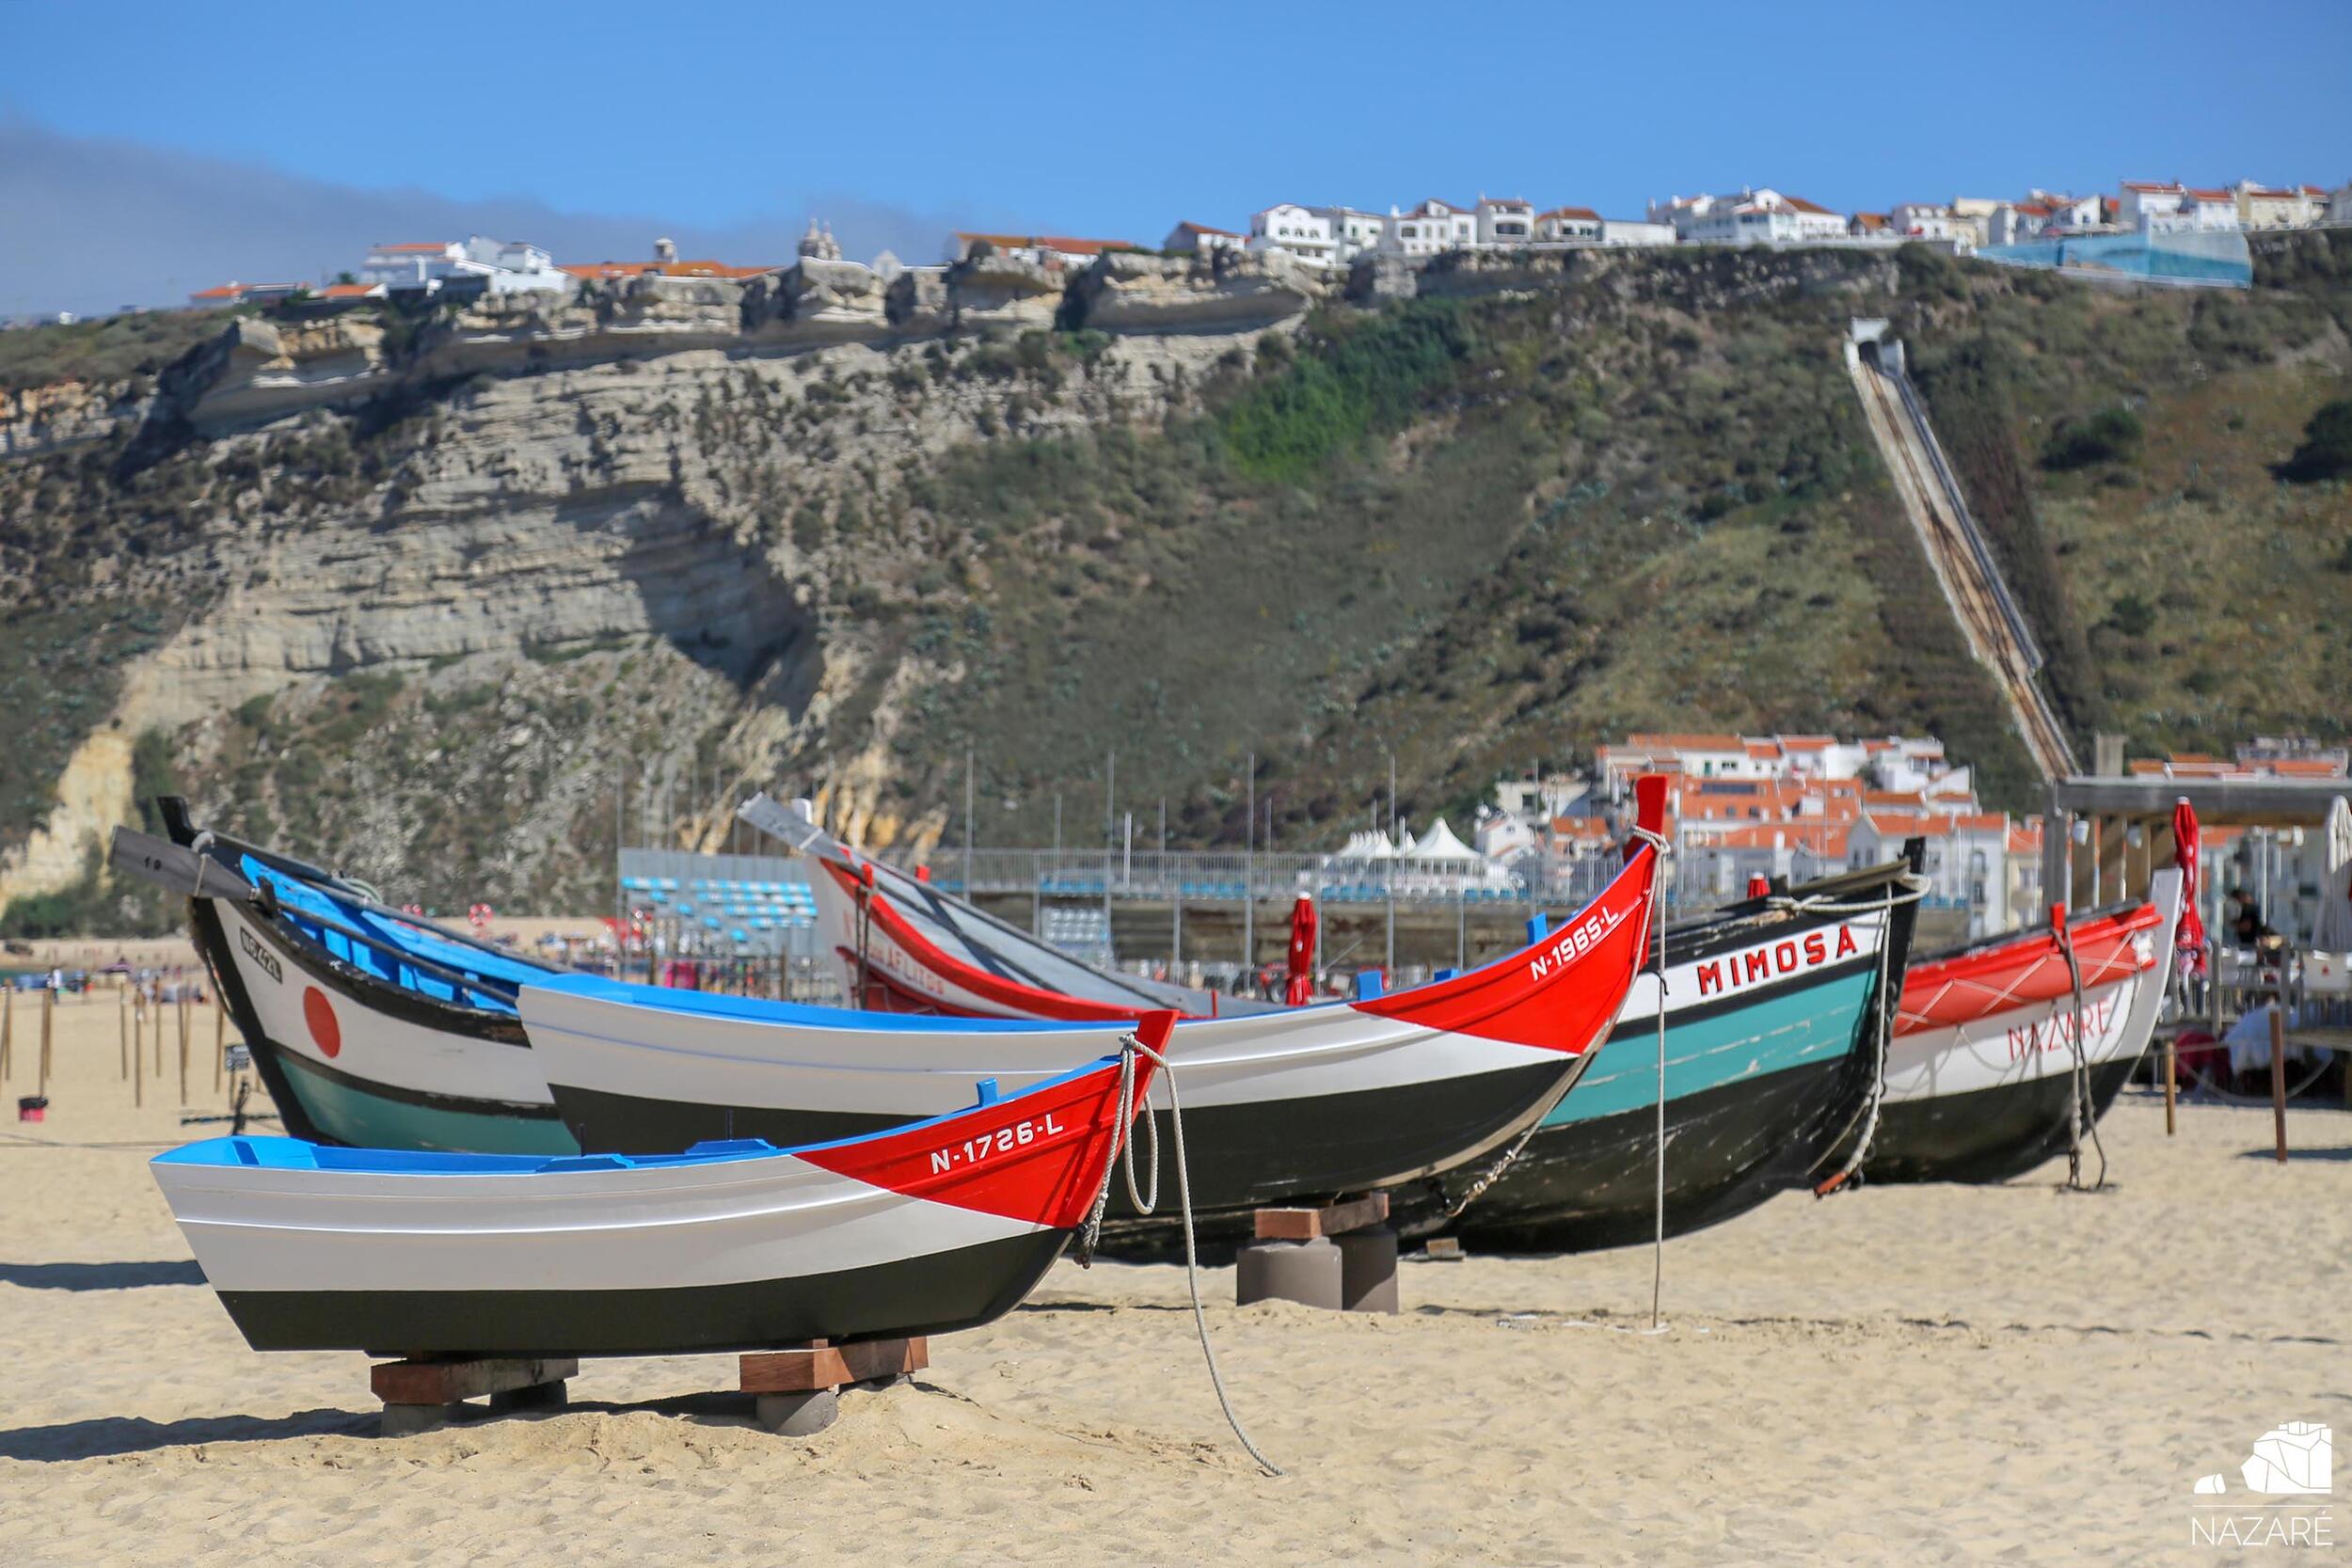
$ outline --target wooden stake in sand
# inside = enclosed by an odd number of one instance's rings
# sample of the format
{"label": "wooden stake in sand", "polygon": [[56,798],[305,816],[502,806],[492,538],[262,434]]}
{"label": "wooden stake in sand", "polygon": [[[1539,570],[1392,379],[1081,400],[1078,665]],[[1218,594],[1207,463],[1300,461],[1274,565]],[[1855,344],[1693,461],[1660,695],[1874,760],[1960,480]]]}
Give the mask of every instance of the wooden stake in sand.
{"label": "wooden stake in sand", "polygon": [[[2268,1022],[2272,1097],[2274,1113],[2275,1158],[2278,1163],[2285,1163],[2288,1158],[2286,1124],[2286,1093],[2284,1053],[2284,991],[2283,987],[2273,997]],[[44,1071],[46,1063],[46,1053],[44,1048]]]}
{"label": "wooden stake in sand", "polygon": [[[56,993],[54,988],[44,988],[43,992],[38,1093],[45,1098],[47,1082],[52,1070],[52,1049]],[[2283,1142],[2280,1154],[2283,1159]]]}
{"label": "wooden stake in sand", "polygon": [[14,984],[10,983],[0,996],[0,1081],[5,1081],[9,1074],[11,1060]]}
{"label": "wooden stake in sand", "polygon": [[214,1091],[216,1095],[220,1091],[225,1061],[225,1008],[221,998],[216,990],[212,1001],[215,1020]]}
{"label": "wooden stake in sand", "polygon": [[129,1004],[127,988],[118,990],[119,1006],[119,1030],[120,1069],[122,1078],[127,1081],[131,1074]]}
{"label": "wooden stake in sand", "polygon": [[189,1029],[189,1002],[183,990],[177,1000],[178,1054],[180,1102],[183,1108],[188,1102]]}
{"label": "wooden stake in sand", "polygon": [[2164,1043],[2164,1098],[2166,1119],[2166,1132],[2168,1137],[2175,1135],[2176,1128],[2177,1058],[2177,1037],[2169,1034]]}

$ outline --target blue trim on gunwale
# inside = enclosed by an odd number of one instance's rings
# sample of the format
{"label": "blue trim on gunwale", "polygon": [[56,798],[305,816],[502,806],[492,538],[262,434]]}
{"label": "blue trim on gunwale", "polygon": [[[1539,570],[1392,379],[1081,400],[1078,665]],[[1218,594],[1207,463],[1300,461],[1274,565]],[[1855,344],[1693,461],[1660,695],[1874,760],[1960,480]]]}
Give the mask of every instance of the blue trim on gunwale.
{"label": "blue trim on gunwale", "polygon": [[995,1111],[1043,1091],[1118,1066],[1117,1056],[1104,1056],[1049,1079],[929,1118],[835,1140],[779,1148],[758,1138],[712,1141],[675,1154],[493,1154],[344,1148],[284,1137],[238,1135],[196,1141],[155,1156],[151,1163],[161,1164],[353,1172],[389,1175],[517,1175],[722,1164],[847,1147],[960,1120],[984,1111]]}

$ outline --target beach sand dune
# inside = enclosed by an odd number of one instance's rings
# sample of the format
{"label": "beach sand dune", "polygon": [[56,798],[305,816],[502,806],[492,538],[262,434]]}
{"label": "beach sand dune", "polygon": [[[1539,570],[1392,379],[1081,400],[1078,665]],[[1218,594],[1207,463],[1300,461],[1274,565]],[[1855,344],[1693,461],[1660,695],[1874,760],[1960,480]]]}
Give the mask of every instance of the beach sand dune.
{"label": "beach sand dune", "polygon": [[[12,1563],[550,1561],[1394,1562],[2212,1560],[2188,1533],[2195,1478],[2236,1471],[2254,1437],[2293,1418],[2352,1430],[2345,1263],[2352,1255],[2352,1116],[2312,1109],[2290,1117],[2296,1161],[2270,1163],[2268,1113],[2191,1105],[2169,1141],[2154,1104],[2129,1098],[2105,1126],[2116,1186],[2097,1196],[2058,1193],[2058,1166],[2003,1188],[1873,1188],[1818,1202],[1797,1196],[1666,1248],[1664,1330],[1648,1332],[1649,1252],[1407,1265],[1399,1317],[1333,1316],[1276,1304],[1235,1309],[1230,1269],[1205,1275],[1212,1330],[1238,1411],[1288,1476],[1262,1477],[1227,1434],[1201,1368],[1179,1267],[1060,1264],[1028,1306],[992,1328],[934,1340],[931,1369],[913,1386],[849,1396],[837,1425],[808,1442],[771,1437],[749,1424],[724,1356],[588,1363],[564,1414],[467,1422],[410,1439],[378,1439],[361,1356],[253,1354],[203,1286],[143,1164],[182,1133],[174,1053],[136,1113],[120,1080],[113,998],[61,1007],[51,1120],[0,1137],[0,1330],[10,1351],[0,1403],[0,1560]],[[187,1115],[218,1114],[206,1054]],[[23,1008],[8,1097],[28,1092]],[[2340,1488],[2333,1539],[2352,1533]]]}

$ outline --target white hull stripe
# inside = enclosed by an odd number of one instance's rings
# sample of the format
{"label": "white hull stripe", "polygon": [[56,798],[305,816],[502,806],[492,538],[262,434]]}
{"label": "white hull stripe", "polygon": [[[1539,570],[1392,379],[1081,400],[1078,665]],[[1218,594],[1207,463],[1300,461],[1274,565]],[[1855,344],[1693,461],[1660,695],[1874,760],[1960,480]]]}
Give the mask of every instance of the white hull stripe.
{"label": "white hull stripe", "polygon": [[[834,1030],[704,1017],[685,1022],[651,1009],[527,986],[519,1005],[548,1081],[576,1088],[646,1100],[909,1117],[943,1114],[973,1103],[976,1083],[993,1078],[1007,1094],[1115,1049],[1125,1026],[969,1034],[877,1029]],[[1188,1106],[1235,1105],[1388,1088],[1569,1060],[1554,1051],[1439,1031],[1336,1006],[1179,1023],[1168,1053]]]}
{"label": "white hull stripe", "polygon": [[885,1263],[1041,1231],[1039,1224],[914,1198],[782,1156],[700,1166],[543,1175],[437,1177],[312,1170],[257,1170],[160,1164],[151,1167],[210,1283],[223,1291],[591,1291],[707,1286],[777,1280]]}
{"label": "white hull stripe", "polygon": [[[553,1106],[542,1069],[527,1048],[425,1026],[370,1008],[311,979],[258,929],[252,914],[235,900],[212,901],[221,920],[227,948],[265,1035],[288,1053],[362,1081],[425,1095],[522,1105]],[[314,1027],[317,1009],[327,1008],[332,1029]]]}

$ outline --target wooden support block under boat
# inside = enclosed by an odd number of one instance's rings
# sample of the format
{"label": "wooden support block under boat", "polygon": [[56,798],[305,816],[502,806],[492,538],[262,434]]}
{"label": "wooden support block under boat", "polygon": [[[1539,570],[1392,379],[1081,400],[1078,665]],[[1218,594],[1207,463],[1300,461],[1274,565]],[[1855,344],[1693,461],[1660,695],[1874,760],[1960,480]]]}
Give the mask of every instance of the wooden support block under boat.
{"label": "wooden support block under boat", "polygon": [[928,1367],[928,1340],[920,1336],[863,1341],[835,1347],[820,1339],[805,1347],[740,1355],[739,1380],[740,1390],[755,1395],[755,1418],[764,1429],[783,1435],[807,1436],[828,1428],[837,1417],[839,1387],[851,1384],[885,1385]]}
{"label": "wooden support block under boat", "polygon": [[1260,1209],[1254,1213],[1255,1243],[1241,1249],[1236,1260],[1236,1303],[1244,1306],[1268,1298],[1333,1309],[1394,1313],[1399,1310],[1396,1276],[1398,1250],[1395,1232],[1387,1226],[1391,1199],[1386,1192],[1375,1193],[1322,1206]]}
{"label": "wooden support block under boat", "polygon": [[577,1358],[488,1358],[469,1360],[408,1359],[373,1365],[370,1388],[384,1403],[382,1431],[387,1435],[406,1435],[440,1426],[453,1406],[478,1396],[490,1395],[493,1410],[554,1409],[565,1404],[565,1382],[580,1371]]}
{"label": "wooden support block under boat", "polygon": [[834,1346],[819,1340],[804,1348],[744,1354],[739,1357],[739,1390],[755,1394],[804,1392],[910,1374],[928,1367],[928,1339],[921,1336],[881,1339]]}
{"label": "wooden support block under boat", "polygon": [[1376,1192],[1368,1196],[1316,1207],[1263,1208],[1254,1212],[1255,1236],[1262,1241],[1309,1241],[1378,1225],[1390,1216],[1390,1197],[1386,1192]]}

